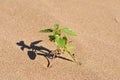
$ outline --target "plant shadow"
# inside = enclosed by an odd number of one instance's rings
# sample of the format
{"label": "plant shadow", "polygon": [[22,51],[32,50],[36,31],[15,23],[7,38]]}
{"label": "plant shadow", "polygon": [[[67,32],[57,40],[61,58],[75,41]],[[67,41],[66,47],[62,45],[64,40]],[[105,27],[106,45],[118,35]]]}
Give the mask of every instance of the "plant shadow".
{"label": "plant shadow", "polygon": [[[24,41],[20,41],[16,43],[19,47],[20,45],[20,48],[23,52],[25,48],[26,49],[28,50],[27,53],[28,57],[32,60],[36,60],[35,59],[37,56],[38,55],[42,56],[46,58],[48,62],[47,67],[50,65],[50,59],[53,59],[51,58],[55,55],[53,54],[51,54],[51,50],[46,48],[47,47],[41,46],[37,46],[35,45],[39,43],[43,41],[42,40],[38,40],[38,41],[31,42],[30,45],[25,44]],[[64,57],[60,56],[56,56],[55,58],[59,58],[65,60],[73,62],[73,61]]]}

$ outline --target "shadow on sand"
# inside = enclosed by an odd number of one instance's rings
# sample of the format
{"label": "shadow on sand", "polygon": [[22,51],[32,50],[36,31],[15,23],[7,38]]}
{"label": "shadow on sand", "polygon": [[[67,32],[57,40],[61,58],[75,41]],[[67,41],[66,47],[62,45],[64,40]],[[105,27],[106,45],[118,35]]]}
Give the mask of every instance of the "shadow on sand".
{"label": "shadow on sand", "polygon": [[[21,47],[21,49],[23,52],[25,48],[28,49],[27,53],[29,57],[31,60],[35,60],[36,56],[39,55],[45,57],[47,59],[48,63],[47,67],[50,67],[51,61],[53,58],[54,54],[51,53],[51,50],[48,49],[42,46],[37,46],[35,45],[39,43],[43,41],[42,40],[38,40],[38,41],[31,42],[31,44],[30,45],[26,45],[24,42],[24,41],[17,42],[16,44]],[[73,62],[72,61],[72,60],[66,58],[61,56],[55,56],[55,58],[59,58],[65,60]]]}

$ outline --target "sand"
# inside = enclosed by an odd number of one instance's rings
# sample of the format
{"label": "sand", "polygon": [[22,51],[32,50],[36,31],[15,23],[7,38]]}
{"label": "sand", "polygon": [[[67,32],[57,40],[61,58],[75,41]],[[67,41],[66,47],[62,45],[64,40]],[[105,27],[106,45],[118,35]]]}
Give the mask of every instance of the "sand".
{"label": "sand", "polygon": [[[120,0],[0,0],[0,80],[120,80]],[[16,45],[21,41],[24,41],[25,44],[29,46],[34,41],[42,40],[42,42],[38,43],[37,46],[41,46],[46,48],[50,50],[55,50],[55,45],[48,40],[47,36],[48,34],[39,33],[39,30],[46,28],[51,28],[54,23],[58,23],[62,26],[67,27],[74,31],[79,35],[76,37],[70,37],[76,47],[74,51],[77,61],[81,63],[81,65],[59,58],[56,58],[54,63],[51,68],[47,68],[47,61],[45,57],[41,55],[36,55],[36,58],[33,60],[29,58],[28,53],[31,49],[26,48],[22,51],[20,46]],[[66,58],[71,59],[70,55],[64,54],[63,56]]]}

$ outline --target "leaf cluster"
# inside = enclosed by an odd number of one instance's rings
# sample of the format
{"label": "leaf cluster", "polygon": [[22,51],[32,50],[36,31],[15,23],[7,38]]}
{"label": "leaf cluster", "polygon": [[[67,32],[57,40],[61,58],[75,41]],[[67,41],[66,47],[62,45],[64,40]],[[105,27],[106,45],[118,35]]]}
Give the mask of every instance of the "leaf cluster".
{"label": "leaf cluster", "polygon": [[66,35],[66,34],[69,35],[73,36],[77,36],[77,34],[68,28],[63,28],[59,26],[61,25],[57,24],[54,24],[54,25],[53,29],[46,29],[39,31],[41,32],[48,33],[52,33],[48,36],[49,38],[49,40],[55,43],[57,47],[56,49],[57,53],[67,53],[72,57],[75,62],[76,62],[74,55],[73,56],[72,51],[74,48],[75,47],[68,44],[72,41],[68,40],[68,39]]}

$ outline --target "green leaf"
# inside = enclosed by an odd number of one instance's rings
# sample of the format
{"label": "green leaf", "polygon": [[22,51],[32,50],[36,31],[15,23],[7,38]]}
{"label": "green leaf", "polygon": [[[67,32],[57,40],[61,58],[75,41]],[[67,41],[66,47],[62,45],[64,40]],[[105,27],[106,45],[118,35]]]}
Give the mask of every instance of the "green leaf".
{"label": "green leaf", "polygon": [[58,35],[60,33],[56,30],[54,30],[53,33],[53,35]]}
{"label": "green leaf", "polygon": [[60,47],[64,47],[65,45],[65,40],[62,38],[56,38],[55,40],[58,46]]}
{"label": "green leaf", "polygon": [[62,30],[63,32],[68,34],[72,36],[77,36],[77,34],[71,30],[67,28],[63,28]]}
{"label": "green leaf", "polygon": [[43,29],[45,30],[41,30],[40,32],[49,33],[49,32],[53,32],[53,30],[51,29]]}
{"label": "green leaf", "polygon": [[76,47],[72,46],[67,46],[67,51],[72,52],[72,50]]}
{"label": "green leaf", "polygon": [[59,24],[54,24],[54,28],[57,29],[59,28]]}
{"label": "green leaf", "polygon": [[65,44],[67,44],[68,40],[66,36],[64,36],[63,39],[65,40]]}
{"label": "green leaf", "polygon": [[55,42],[55,36],[53,35],[49,35],[49,40]]}

